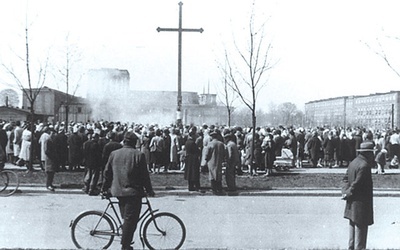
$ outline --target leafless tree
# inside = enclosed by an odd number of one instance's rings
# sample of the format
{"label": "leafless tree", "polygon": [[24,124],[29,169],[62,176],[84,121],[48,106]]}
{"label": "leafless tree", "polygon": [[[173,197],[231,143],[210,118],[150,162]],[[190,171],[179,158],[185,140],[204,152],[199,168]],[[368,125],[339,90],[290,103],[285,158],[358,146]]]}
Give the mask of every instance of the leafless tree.
{"label": "leafless tree", "polygon": [[226,108],[227,112],[227,117],[228,119],[227,124],[230,128],[232,119],[232,113],[234,112],[235,108],[234,104],[238,97],[237,93],[232,89],[228,83],[229,80],[227,75],[226,64],[222,69],[221,71],[223,75],[222,78],[221,85],[216,85],[220,87],[218,91],[219,95],[218,96]]}
{"label": "leafless tree", "polygon": [[[256,105],[259,92],[266,84],[268,80],[268,72],[275,66],[277,62],[272,62],[271,58],[272,42],[265,41],[265,23],[258,28],[255,26],[255,20],[254,5],[253,10],[250,16],[247,45],[244,49],[240,48],[234,39],[235,50],[230,54],[225,48],[225,59],[227,63],[227,69],[226,69],[228,78],[227,85],[237,94],[244,105],[248,107],[251,112],[252,120],[252,148],[254,148],[254,143],[256,123]],[[251,160],[253,159],[253,152],[251,152]]]}
{"label": "leafless tree", "polygon": [[277,110],[279,115],[280,115],[282,124],[286,125],[293,124],[296,116],[298,112],[297,108],[295,104],[288,102],[286,102],[279,105]]}
{"label": "leafless tree", "polygon": [[[37,98],[45,83],[46,78],[49,59],[48,55],[44,64],[40,64],[38,69],[38,73],[37,80],[36,84],[33,83],[31,75],[31,66],[29,44],[29,30],[26,22],[25,31],[25,56],[23,57],[18,56],[19,59],[24,62],[26,72],[26,76],[25,80],[22,80],[14,68],[8,66],[3,63],[2,64],[6,71],[12,76],[16,83],[18,87],[23,93],[29,103],[31,130],[32,136],[33,138],[34,132],[35,112],[34,108],[35,102]],[[33,155],[35,143],[31,143],[30,155],[30,159],[28,163],[28,169],[32,171]],[[28,84],[27,88],[26,89],[25,84]]]}
{"label": "leafless tree", "polygon": [[[371,45],[366,42],[363,43],[370,49],[383,60],[390,69],[399,77],[400,77],[400,68],[398,68],[394,65],[393,58],[394,57],[390,57],[384,48],[384,47],[382,44],[381,39],[377,38],[376,37],[376,41],[378,49],[373,49]],[[400,37],[392,36],[387,36],[384,38],[388,38],[394,40],[400,41]]]}
{"label": "leafless tree", "polygon": [[[68,118],[71,102],[72,102],[71,97],[75,96],[77,90],[79,86],[78,82],[81,78],[81,75],[74,85],[71,84],[71,81],[75,63],[80,60],[80,55],[76,46],[70,44],[69,39],[69,35],[67,35],[66,40],[66,45],[64,51],[62,52],[64,57],[65,61],[62,68],[58,69],[58,71],[61,76],[66,88],[65,101],[63,102],[65,110],[65,120],[68,125],[69,118]],[[72,92],[70,95],[70,90],[72,87]],[[69,126],[64,126],[65,129]]]}

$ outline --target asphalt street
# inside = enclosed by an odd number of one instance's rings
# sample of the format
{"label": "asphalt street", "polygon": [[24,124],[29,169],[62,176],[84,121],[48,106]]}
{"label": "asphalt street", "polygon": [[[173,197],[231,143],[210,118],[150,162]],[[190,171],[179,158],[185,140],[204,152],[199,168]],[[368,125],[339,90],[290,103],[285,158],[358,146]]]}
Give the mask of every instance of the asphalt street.
{"label": "asphalt street", "polygon": [[[186,187],[177,187],[173,190],[167,190],[163,187],[155,187],[157,196],[151,200],[154,207],[177,214],[184,221],[187,228],[187,236],[183,249],[346,249],[347,242],[348,222],[343,217],[344,201],[340,200],[340,189],[305,188],[285,188],[269,190],[241,190],[238,196],[213,196],[211,192],[201,193],[187,191]],[[42,185],[30,185],[24,184],[18,188],[22,191],[9,197],[0,197],[2,206],[0,230],[0,248],[67,249],[74,249],[70,234],[69,225],[72,219],[84,210],[103,209],[107,203],[98,196],[92,197],[85,195],[80,189],[66,188],[57,188],[55,193],[48,192]],[[372,249],[400,249],[400,189],[374,189],[375,224],[370,227],[368,245]],[[319,168],[315,169],[290,169],[290,171],[302,174],[315,173],[343,173],[347,170],[342,168],[332,169]],[[387,174],[399,174],[399,169],[386,169]],[[119,249],[119,242],[115,241],[110,249]],[[141,249],[140,241],[137,237],[135,247]],[[16,166],[6,166],[11,170]]]}
{"label": "asphalt street", "polygon": [[[182,196],[174,195],[151,197],[152,207],[177,214],[184,222],[187,229],[187,237],[182,249],[345,249],[347,245],[348,222],[343,217],[344,202],[339,197],[303,196],[231,196],[186,195]],[[93,197],[81,194],[65,193],[47,193],[43,192],[31,193],[26,192],[7,197],[1,197],[0,248],[65,249],[74,249],[70,234],[69,226],[72,219],[84,210],[103,209],[107,203],[98,196]],[[368,247],[376,249],[398,249],[400,245],[400,197],[376,197],[374,201],[375,215],[375,224],[369,229]],[[110,249],[120,249],[119,242],[116,240]],[[138,238],[135,248],[141,249]]]}

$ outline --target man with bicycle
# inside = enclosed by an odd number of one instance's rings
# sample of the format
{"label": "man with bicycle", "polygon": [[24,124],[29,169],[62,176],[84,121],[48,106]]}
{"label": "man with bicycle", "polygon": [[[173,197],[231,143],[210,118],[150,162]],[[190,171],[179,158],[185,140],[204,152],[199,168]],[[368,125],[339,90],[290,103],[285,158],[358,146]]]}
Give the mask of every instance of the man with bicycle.
{"label": "man with bicycle", "polygon": [[118,198],[121,215],[123,220],[121,245],[123,250],[128,249],[133,249],[131,246],[133,235],[136,229],[140,214],[142,203],[142,197],[145,196],[144,188],[149,196],[154,196],[154,192],[151,183],[144,153],[137,149],[135,147],[138,137],[132,132],[128,131],[124,137],[124,144],[123,148],[113,151],[110,155],[104,171],[104,180],[102,190],[104,194],[109,195],[108,191],[110,188],[111,195]]}

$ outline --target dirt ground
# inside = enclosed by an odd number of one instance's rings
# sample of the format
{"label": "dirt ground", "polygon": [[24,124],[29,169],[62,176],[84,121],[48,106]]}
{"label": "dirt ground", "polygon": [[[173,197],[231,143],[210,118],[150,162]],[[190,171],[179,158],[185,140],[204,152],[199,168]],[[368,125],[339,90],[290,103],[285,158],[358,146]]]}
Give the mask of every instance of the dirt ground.
{"label": "dirt ground", "polygon": [[[304,169],[303,173],[299,173],[291,170],[285,171],[277,171],[271,176],[266,176],[262,174],[255,176],[251,176],[245,173],[236,177],[236,183],[239,190],[265,190],[279,188],[340,188],[342,184],[342,180],[344,176],[345,169],[340,174],[335,171],[330,172],[330,169],[326,169],[323,173],[307,173],[308,169]],[[182,172],[176,171],[160,174],[150,174],[153,186],[169,188],[180,187],[186,187],[187,183]],[[69,187],[80,188],[83,184],[84,171],[82,170],[74,172],[66,171],[56,173],[54,183],[67,188]],[[400,178],[400,173],[388,173],[384,175],[379,175],[373,174],[373,178],[374,188],[399,188]],[[17,170],[21,184],[25,185],[32,184],[44,184],[46,179],[45,172],[38,170],[27,174],[21,167],[20,171]],[[207,173],[201,173],[201,186],[206,188],[211,187]],[[224,179],[223,185],[226,186]]]}

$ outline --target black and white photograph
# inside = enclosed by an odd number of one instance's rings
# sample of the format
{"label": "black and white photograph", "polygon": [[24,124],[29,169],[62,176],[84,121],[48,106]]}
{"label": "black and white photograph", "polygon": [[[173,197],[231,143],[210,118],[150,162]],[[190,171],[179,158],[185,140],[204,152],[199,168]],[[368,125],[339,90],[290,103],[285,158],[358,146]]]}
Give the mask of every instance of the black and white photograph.
{"label": "black and white photograph", "polygon": [[400,29],[399,1],[391,0],[146,0],[1,0],[0,5],[0,167],[0,249],[186,249],[225,250],[250,249],[400,249]]}

